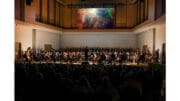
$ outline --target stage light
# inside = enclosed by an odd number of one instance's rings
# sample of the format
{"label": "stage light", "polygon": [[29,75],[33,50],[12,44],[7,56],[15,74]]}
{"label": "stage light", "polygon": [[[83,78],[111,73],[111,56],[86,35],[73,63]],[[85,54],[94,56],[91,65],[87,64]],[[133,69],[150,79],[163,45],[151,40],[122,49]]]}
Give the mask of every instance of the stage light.
{"label": "stage light", "polygon": [[97,10],[96,8],[92,8],[91,10],[90,8],[90,13],[93,14],[94,14],[98,11]]}

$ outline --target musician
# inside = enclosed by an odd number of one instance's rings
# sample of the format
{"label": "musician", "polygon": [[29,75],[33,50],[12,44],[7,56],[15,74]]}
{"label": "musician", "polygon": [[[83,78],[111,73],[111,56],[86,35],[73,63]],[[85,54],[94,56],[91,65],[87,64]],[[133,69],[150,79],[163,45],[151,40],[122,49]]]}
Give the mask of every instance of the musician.
{"label": "musician", "polygon": [[32,60],[32,56],[31,47],[29,47],[28,47],[26,52],[25,50],[25,53],[23,57],[24,57],[26,62],[31,62]]}
{"label": "musician", "polygon": [[65,50],[63,53],[63,60],[67,61],[68,59],[68,54]]}
{"label": "musician", "polygon": [[161,50],[157,49],[155,52],[155,54],[154,58],[156,63],[159,63],[160,58],[159,57],[159,51]]}
{"label": "musician", "polygon": [[88,52],[89,50],[87,46],[86,47],[84,50],[85,54],[85,61],[88,61]]}
{"label": "musician", "polygon": [[115,55],[113,51],[111,54],[111,61],[114,61],[115,59]]}
{"label": "musician", "polygon": [[146,61],[146,54],[148,53],[144,52],[141,54],[141,59],[143,63]]}
{"label": "musician", "polygon": [[28,61],[27,52],[26,50],[25,53],[23,55],[24,61]]}
{"label": "musician", "polygon": [[148,63],[152,62],[152,57],[153,57],[150,51],[148,49],[146,57],[146,62]]}

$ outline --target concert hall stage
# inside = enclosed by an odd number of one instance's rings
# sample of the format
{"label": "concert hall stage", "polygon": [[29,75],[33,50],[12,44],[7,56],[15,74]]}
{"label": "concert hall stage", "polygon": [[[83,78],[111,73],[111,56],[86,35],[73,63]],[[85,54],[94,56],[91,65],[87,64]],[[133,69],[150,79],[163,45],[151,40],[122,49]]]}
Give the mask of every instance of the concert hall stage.
{"label": "concert hall stage", "polygon": [[56,61],[57,62],[51,61],[33,61],[31,62],[25,62],[23,63],[37,64],[56,64],[71,65],[114,65],[118,66],[122,65],[123,66],[128,66],[143,67],[147,67],[150,65],[147,63],[138,63],[140,64],[128,62],[124,63],[112,62],[114,63],[101,63],[89,61],[84,61],[70,62],[66,62],[62,61],[64,62]]}

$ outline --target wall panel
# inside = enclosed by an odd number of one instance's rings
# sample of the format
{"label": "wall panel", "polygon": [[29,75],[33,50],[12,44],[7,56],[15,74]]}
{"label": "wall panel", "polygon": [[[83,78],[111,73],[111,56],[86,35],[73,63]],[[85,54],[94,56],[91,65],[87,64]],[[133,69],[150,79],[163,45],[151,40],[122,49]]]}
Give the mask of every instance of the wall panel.
{"label": "wall panel", "polygon": [[162,59],[162,47],[163,43],[166,43],[166,28],[165,24],[161,24],[163,25],[158,25],[156,28],[156,36],[155,40],[156,44],[155,42],[156,45],[155,50],[160,49],[160,59]]}
{"label": "wall panel", "polygon": [[135,35],[131,33],[123,32],[64,32],[62,36],[62,38],[61,43],[62,47],[81,47],[85,46],[92,47],[122,47],[127,48],[131,47],[135,48],[136,46],[136,35]]}
{"label": "wall panel", "polygon": [[143,46],[143,45],[147,45],[151,52],[152,54],[153,50],[153,29],[149,29],[149,30],[143,32],[137,35],[137,44],[138,48],[142,50]]}
{"label": "wall panel", "polygon": [[60,20],[59,14],[60,16],[60,10],[59,12],[60,8],[59,10],[59,5],[56,5],[56,12],[55,21],[57,26],[61,25],[60,24],[59,21],[60,23],[59,18]]}
{"label": "wall panel", "polygon": [[46,31],[40,30],[36,30],[36,48],[39,49],[44,49],[44,45],[47,44],[51,44],[52,46],[52,48],[57,49],[61,48],[60,47],[60,43],[59,42],[60,38],[60,34],[58,33],[54,33]]}
{"label": "wall panel", "polygon": [[54,0],[49,0],[49,23],[52,24],[54,23]]}
{"label": "wall panel", "polygon": [[32,49],[32,28],[25,26],[24,26],[17,24],[15,27],[15,42],[20,42],[21,43],[21,47],[22,51],[26,51],[28,47],[31,47]]}
{"label": "wall panel", "polygon": [[47,15],[47,5],[48,1],[47,3],[48,0],[42,0],[42,18],[43,22],[47,22],[48,21],[47,18],[48,18]]}

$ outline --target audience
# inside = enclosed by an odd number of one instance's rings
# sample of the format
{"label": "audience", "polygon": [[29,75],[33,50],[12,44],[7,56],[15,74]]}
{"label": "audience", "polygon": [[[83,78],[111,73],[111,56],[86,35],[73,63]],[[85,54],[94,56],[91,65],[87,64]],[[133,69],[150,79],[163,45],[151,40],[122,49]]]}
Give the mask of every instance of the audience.
{"label": "audience", "polygon": [[145,101],[163,101],[165,95],[163,93],[163,89],[165,89],[164,84],[164,79],[162,75],[163,74],[161,68],[145,67],[122,65],[101,65],[103,64],[95,65],[82,65],[46,63],[47,64],[33,64],[26,62],[28,63],[15,63],[15,95],[16,101],[41,101],[45,100],[46,101],[70,101],[74,100],[77,101],[128,101],[132,100]]}

